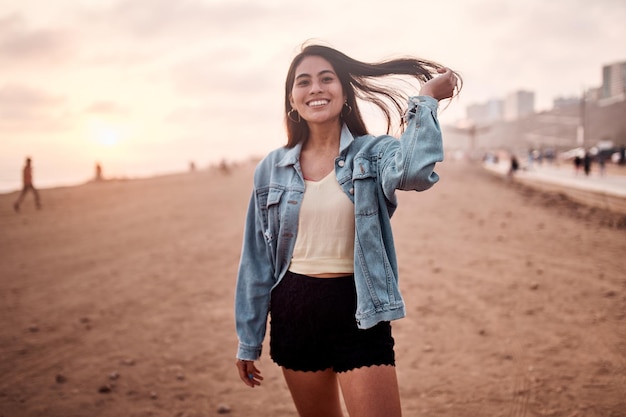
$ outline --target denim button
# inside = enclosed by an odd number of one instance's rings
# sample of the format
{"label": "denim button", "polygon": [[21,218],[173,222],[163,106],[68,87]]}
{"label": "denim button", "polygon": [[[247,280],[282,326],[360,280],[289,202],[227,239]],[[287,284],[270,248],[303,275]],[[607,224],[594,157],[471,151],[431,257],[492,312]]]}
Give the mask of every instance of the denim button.
{"label": "denim button", "polygon": [[339,160],[337,164],[338,164],[339,167],[344,167],[345,163],[345,161],[343,160]]}

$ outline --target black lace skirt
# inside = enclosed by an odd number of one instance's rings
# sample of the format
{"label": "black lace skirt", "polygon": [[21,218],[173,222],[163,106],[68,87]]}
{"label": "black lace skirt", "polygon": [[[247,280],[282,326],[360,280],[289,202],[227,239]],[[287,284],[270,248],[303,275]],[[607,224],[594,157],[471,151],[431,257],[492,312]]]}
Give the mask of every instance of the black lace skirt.
{"label": "black lace skirt", "polygon": [[331,368],[336,372],[343,372],[364,366],[381,365],[395,365],[394,350],[394,343],[389,322],[382,322],[369,329],[358,329],[355,318],[356,304],[356,293],[353,275],[336,278],[317,278],[288,272],[272,293],[270,312],[270,355],[277,364],[286,368],[298,371],[317,371]]}

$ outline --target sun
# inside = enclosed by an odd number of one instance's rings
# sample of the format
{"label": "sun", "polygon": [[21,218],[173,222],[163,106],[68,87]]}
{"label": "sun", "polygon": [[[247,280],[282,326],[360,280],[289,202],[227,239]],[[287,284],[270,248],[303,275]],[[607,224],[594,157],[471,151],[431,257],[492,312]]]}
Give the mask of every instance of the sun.
{"label": "sun", "polygon": [[94,137],[95,141],[101,145],[106,146],[113,146],[119,143],[122,135],[120,130],[114,127],[110,126],[100,126],[94,133]]}
{"label": "sun", "polygon": [[87,121],[86,126],[86,130],[87,138],[95,145],[101,148],[113,148],[118,146],[122,142],[126,140],[129,135],[128,127],[126,124],[116,121],[100,119],[92,119]]}

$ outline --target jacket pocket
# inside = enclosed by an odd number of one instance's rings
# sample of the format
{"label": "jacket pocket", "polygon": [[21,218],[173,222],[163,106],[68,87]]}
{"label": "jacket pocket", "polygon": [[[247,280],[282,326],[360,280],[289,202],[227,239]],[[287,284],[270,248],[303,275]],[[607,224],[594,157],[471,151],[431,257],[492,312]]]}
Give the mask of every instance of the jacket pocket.
{"label": "jacket pocket", "polygon": [[280,226],[280,203],[285,189],[279,188],[270,188],[267,193],[265,208],[266,212],[265,219],[265,236],[267,241],[270,242],[274,241],[278,237]]}
{"label": "jacket pocket", "polygon": [[378,189],[379,185],[377,167],[376,163],[367,158],[354,158],[353,173],[352,177],[354,189],[355,213],[356,216],[372,216],[377,214],[379,210],[378,203]]}

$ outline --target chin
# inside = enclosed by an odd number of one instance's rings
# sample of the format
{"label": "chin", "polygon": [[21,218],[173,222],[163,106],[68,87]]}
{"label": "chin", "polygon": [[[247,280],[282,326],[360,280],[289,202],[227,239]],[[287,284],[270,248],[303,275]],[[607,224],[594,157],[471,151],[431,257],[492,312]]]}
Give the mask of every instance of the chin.
{"label": "chin", "polygon": [[313,116],[309,118],[304,119],[308,122],[306,123],[317,124],[323,124],[340,123],[341,120],[339,115],[335,116]]}

